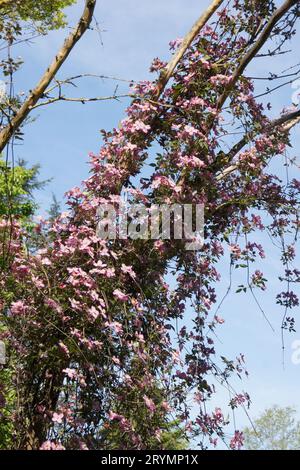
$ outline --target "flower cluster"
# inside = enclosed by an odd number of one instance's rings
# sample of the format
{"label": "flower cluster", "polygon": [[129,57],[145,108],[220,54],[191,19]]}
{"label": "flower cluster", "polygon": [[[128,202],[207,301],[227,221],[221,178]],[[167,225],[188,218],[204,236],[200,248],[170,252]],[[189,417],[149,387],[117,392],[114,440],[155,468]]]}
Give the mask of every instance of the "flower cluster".
{"label": "flower cluster", "polygon": [[[66,196],[68,212],[57,219],[48,230],[51,241],[34,254],[28,254],[23,243],[26,231],[17,226],[9,227],[10,235],[3,242],[10,259],[9,271],[1,275],[0,286],[4,298],[0,306],[8,311],[5,338],[10,341],[19,369],[18,384],[22,413],[15,416],[16,425],[35,434],[36,448],[51,450],[66,448],[91,449],[108,448],[112,441],[122,449],[163,449],[163,434],[173,414],[184,437],[198,437],[202,446],[225,437],[224,431],[227,421],[219,408],[209,412],[207,403],[215,391],[211,376],[227,382],[231,374],[244,372],[243,358],[233,361],[222,358],[223,367],[217,367],[213,333],[224,321],[215,311],[217,283],[221,280],[217,264],[229,251],[232,265],[242,268],[265,257],[264,248],[250,237],[257,230],[267,230],[281,240],[284,233],[299,228],[296,208],[299,201],[300,183],[293,181],[287,186],[277,176],[270,174],[267,164],[270,159],[284,153],[288,137],[280,128],[259,137],[247,148],[234,154],[235,169],[225,178],[219,176],[232,162],[226,158],[228,127],[226,117],[229,111],[233,129],[252,126],[253,133],[268,123],[263,106],[253,98],[253,81],[243,75],[235,82],[232,77],[241,56],[249,50],[248,36],[256,32],[257,16],[247,3],[236,0],[232,12],[222,10],[215,27],[206,25],[190,47],[175,71],[172,82],[157,100],[153,100],[158,81],[146,81],[133,86],[135,98],[119,126],[110,132],[103,131],[103,145],[98,155],[90,154],[91,174],[81,187],[72,189]],[[100,204],[117,203],[125,189],[130,202],[206,204],[205,244],[199,252],[187,251],[183,240],[102,240],[97,235],[97,209]],[[278,303],[289,309],[299,304],[295,293],[289,290],[278,295]],[[265,289],[266,280],[257,269],[252,276],[250,285]],[[224,90],[228,91],[228,112],[218,109],[217,103]],[[237,430],[229,445],[233,449],[240,449],[244,436]],[[231,408],[242,405],[250,398],[238,394],[230,403]],[[294,255],[292,249],[285,246],[283,256],[285,269]],[[149,171],[143,171],[157,147],[151,148],[153,141],[160,146]],[[165,64],[156,58],[151,67],[158,72]],[[268,225],[263,223],[262,214],[267,214],[273,221]],[[239,24],[238,34],[232,34],[233,24]],[[181,43],[177,39],[170,47],[175,50]],[[264,15],[268,17],[273,13],[270,5]],[[0,226],[0,233],[8,229],[5,224]],[[25,438],[19,447],[29,446]],[[192,390],[195,401],[189,405]]]}

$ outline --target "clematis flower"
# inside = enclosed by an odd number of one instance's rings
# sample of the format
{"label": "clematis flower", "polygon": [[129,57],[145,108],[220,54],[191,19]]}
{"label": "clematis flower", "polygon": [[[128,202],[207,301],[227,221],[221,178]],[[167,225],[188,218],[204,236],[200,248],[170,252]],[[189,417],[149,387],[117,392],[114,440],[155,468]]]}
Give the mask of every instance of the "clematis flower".
{"label": "clematis flower", "polygon": [[74,379],[77,377],[77,371],[75,369],[67,368],[65,369],[63,369],[63,371],[66,375],[68,377],[73,380]]}
{"label": "clematis flower", "polygon": [[126,302],[128,299],[129,298],[128,295],[127,295],[120,290],[119,289],[115,289],[113,292],[113,295],[119,300],[123,302]]}
{"label": "clematis flower", "polygon": [[151,413],[155,413],[153,412],[156,410],[156,406],[152,399],[151,399],[145,395],[143,397],[144,403],[145,401],[146,406]]}
{"label": "clematis flower", "polygon": [[183,38],[177,38],[175,39],[171,41],[170,40],[169,47],[170,45],[170,50],[173,50],[174,51],[180,47],[183,41]]}
{"label": "clematis flower", "polygon": [[128,266],[124,264],[122,264],[121,269],[121,271],[125,274],[129,274],[134,280],[136,277],[136,275],[134,271],[133,270],[132,266]]}
{"label": "clematis flower", "polygon": [[230,444],[230,448],[233,450],[240,450],[244,443],[244,437],[243,433],[239,431],[235,431],[234,437],[231,439]]}
{"label": "clematis flower", "polygon": [[64,416],[63,413],[58,413],[54,412],[52,416],[52,422],[59,424],[61,424],[63,421]]}
{"label": "clematis flower", "polygon": [[49,441],[46,441],[41,445],[40,450],[53,450],[57,451],[61,450],[65,450],[65,448],[62,444],[53,442],[48,440]]}
{"label": "clematis flower", "polygon": [[17,301],[11,304],[10,311],[12,315],[21,315],[25,314],[27,310],[27,306],[25,305],[23,301]]}

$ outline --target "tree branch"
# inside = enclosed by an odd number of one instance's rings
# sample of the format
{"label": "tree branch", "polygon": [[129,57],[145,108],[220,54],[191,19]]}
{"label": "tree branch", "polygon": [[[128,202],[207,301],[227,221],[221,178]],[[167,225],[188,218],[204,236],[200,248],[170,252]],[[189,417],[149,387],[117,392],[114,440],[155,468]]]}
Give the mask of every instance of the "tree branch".
{"label": "tree branch", "polygon": [[217,109],[221,110],[233,87],[248,65],[252,60],[255,56],[261,49],[268,39],[273,29],[283,16],[289,11],[291,7],[299,3],[299,0],[286,0],[281,7],[277,9],[271,17],[263,31],[255,43],[248,52],[243,58],[236,69],[230,82],[219,99],[217,105]]}
{"label": "tree branch", "polygon": [[166,67],[162,72],[158,80],[157,87],[154,93],[153,98],[158,99],[162,93],[173,74],[178,64],[184,55],[186,51],[190,46],[195,38],[211,17],[223,2],[225,0],[214,0],[193,26],[189,33],[185,37],[179,49],[175,54]]}
{"label": "tree branch", "polygon": [[63,96],[63,95],[51,98],[50,97],[47,101],[41,102],[36,104],[32,109],[34,109],[51,104],[52,104],[59,101],[71,102],[75,102],[79,103],[84,104],[87,102],[92,102],[110,100],[118,100],[122,98],[126,98],[131,97],[133,96],[128,94],[124,94],[122,95],[114,95],[103,97],[81,97],[77,98],[67,97]]}
{"label": "tree branch", "polygon": [[85,0],[85,5],[83,13],[75,29],[67,38],[52,63],[46,71],[35,88],[30,94],[17,113],[11,120],[9,124],[0,132],[0,152],[2,152],[12,136],[22,124],[31,111],[36,105],[55,76],[58,71],[66,60],[72,50],[77,43],[88,29],[92,20],[96,4],[96,0]]}
{"label": "tree branch", "polygon": [[[287,114],[273,121],[264,129],[256,133],[259,134],[265,132],[269,132],[281,126],[281,130],[285,132],[289,132],[292,128],[300,122],[300,110]],[[250,141],[249,135],[242,138],[230,151],[225,157],[227,161],[232,160],[237,153]],[[238,169],[238,162],[231,165],[225,169],[217,175],[216,180],[219,181],[236,170]]]}
{"label": "tree branch", "polygon": [[77,86],[74,82],[77,80],[85,78],[94,78],[102,80],[108,80],[122,82],[130,84],[134,83],[134,81],[113,76],[101,75],[85,73],[86,74],[82,74],[70,77],[60,80],[55,78],[55,84],[45,90],[44,95],[47,95],[57,88],[61,88],[64,85],[72,85],[73,87],[77,87]]}

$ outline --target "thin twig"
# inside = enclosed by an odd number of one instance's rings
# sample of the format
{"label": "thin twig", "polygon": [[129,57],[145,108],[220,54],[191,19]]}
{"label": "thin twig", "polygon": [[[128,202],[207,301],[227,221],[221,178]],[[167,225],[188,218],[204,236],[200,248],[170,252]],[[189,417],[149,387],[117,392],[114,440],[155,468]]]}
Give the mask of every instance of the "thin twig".
{"label": "thin twig", "polygon": [[88,98],[82,97],[76,98],[66,97],[62,95],[57,97],[55,97],[43,102],[40,102],[31,109],[34,109],[48,105],[48,104],[52,104],[59,101],[74,102],[82,103],[83,104],[87,102],[92,102],[110,100],[118,100],[122,98],[126,98],[132,96],[127,94],[122,94],[124,95],[115,95],[104,97],[94,97]]}
{"label": "thin twig", "polygon": [[272,31],[277,24],[282,18],[291,8],[293,6],[297,4],[300,0],[286,0],[281,7],[277,9],[271,17],[263,31],[255,43],[242,59],[236,69],[229,84],[225,89],[223,93],[220,97],[217,104],[217,109],[221,110],[232,89],[249,64],[252,60],[262,48],[269,38]]}
{"label": "thin twig", "polygon": [[56,74],[66,60],[76,44],[82,37],[90,26],[95,8],[96,4],[96,0],[86,0],[83,13],[75,29],[67,38],[52,63],[48,68],[35,88],[30,94],[10,123],[0,132],[0,152],[2,152],[12,136],[20,127],[27,117],[30,112],[44,94],[46,89],[54,78]]}

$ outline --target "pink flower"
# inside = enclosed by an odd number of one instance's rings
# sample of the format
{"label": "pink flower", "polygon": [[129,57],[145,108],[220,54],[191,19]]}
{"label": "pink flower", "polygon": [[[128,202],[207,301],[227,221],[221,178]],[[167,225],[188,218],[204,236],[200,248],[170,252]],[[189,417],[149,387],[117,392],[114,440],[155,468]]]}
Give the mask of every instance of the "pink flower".
{"label": "pink flower", "polygon": [[171,407],[168,402],[164,401],[161,403],[161,406],[164,410],[168,412],[171,411],[172,408]]}
{"label": "pink flower", "polygon": [[150,126],[145,124],[142,120],[136,120],[135,122],[130,119],[126,119],[122,121],[122,124],[126,132],[133,133],[138,132],[142,132],[146,134],[147,134],[150,129]]}
{"label": "pink flower", "polygon": [[179,160],[179,167],[199,168],[201,168],[205,166],[205,163],[197,157],[193,156],[181,156]]}
{"label": "pink flower", "polygon": [[112,420],[116,420],[120,421],[124,419],[123,416],[120,415],[114,412],[110,411],[109,412],[109,419]]}
{"label": "pink flower", "polygon": [[217,446],[218,442],[218,438],[214,438],[210,437],[209,440],[210,443],[215,447]]}
{"label": "pink flower", "polygon": [[77,371],[75,369],[67,368],[62,371],[69,377],[69,378],[73,380],[74,379],[77,377]]}
{"label": "pink flower", "polygon": [[123,328],[121,323],[117,322],[113,322],[105,324],[110,328],[117,334],[118,334],[123,332]]}
{"label": "pink flower", "polygon": [[22,276],[24,276],[29,273],[30,270],[29,267],[23,264],[20,265],[15,268],[15,271]]}
{"label": "pink flower", "polygon": [[41,289],[45,287],[45,285],[43,281],[37,277],[33,275],[32,276],[32,280],[36,288]]}
{"label": "pink flower", "polygon": [[55,423],[61,424],[63,420],[64,416],[63,413],[58,413],[54,412],[52,416],[52,421]]}
{"label": "pink flower", "polygon": [[188,135],[192,137],[195,136],[199,135],[199,131],[194,127],[190,125],[185,125],[184,128],[184,132]]}
{"label": "pink flower", "polygon": [[214,85],[225,85],[229,84],[232,78],[231,76],[221,75],[223,74],[218,74],[212,77],[211,77],[209,81]]}
{"label": "pink flower", "polygon": [[99,316],[100,314],[98,310],[93,306],[92,307],[88,309],[88,313],[90,317],[94,320],[96,320]]}
{"label": "pink flower", "polygon": [[80,440],[79,445],[80,450],[89,450],[89,449],[85,443],[81,441]]}
{"label": "pink flower", "polygon": [[239,100],[243,102],[247,102],[249,99],[249,95],[247,95],[243,93],[241,93],[238,98]]}
{"label": "pink flower", "polygon": [[144,403],[145,401],[146,406],[151,413],[155,413],[153,412],[156,410],[156,406],[152,399],[151,399],[145,395],[143,397]]}
{"label": "pink flower", "polygon": [[280,141],[277,145],[278,147],[278,151],[279,153],[283,153],[286,149],[286,144],[284,143],[280,143]]}
{"label": "pink flower", "polygon": [[124,264],[122,264],[121,269],[121,271],[125,274],[129,274],[134,280],[136,276],[136,275],[132,268],[132,266],[128,266]]}
{"label": "pink flower", "polygon": [[124,146],[124,149],[129,151],[132,152],[136,150],[138,148],[136,144],[133,144],[129,142]]}
{"label": "pink flower", "polygon": [[179,370],[176,371],[176,376],[183,380],[187,380],[188,378],[187,374],[184,372],[182,372]]}
{"label": "pink flower", "polygon": [[173,50],[174,50],[178,49],[181,45],[183,41],[183,38],[177,38],[174,40],[170,41],[169,46],[170,44],[170,49]]}
{"label": "pink flower", "polygon": [[245,394],[237,394],[231,401],[230,403],[232,408],[236,408],[236,407],[245,403],[245,402],[249,402],[250,398],[249,399],[249,395]]}
{"label": "pink flower", "polygon": [[116,289],[113,291],[113,295],[119,300],[123,302],[126,302],[128,299],[129,298],[128,295],[127,295],[118,289]]}
{"label": "pink flower", "polygon": [[153,189],[156,189],[160,187],[161,186],[172,188],[176,185],[175,184],[172,180],[165,176],[161,175],[156,175],[155,177],[154,175],[153,181],[151,185]]}
{"label": "pink flower", "polygon": [[160,240],[156,240],[154,244],[155,249],[162,253],[165,251],[165,243],[164,241],[159,239]]}
{"label": "pink flower", "polygon": [[45,441],[40,448],[40,450],[54,450],[58,451],[61,450],[65,450],[65,447],[60,444],[61,443],[57,443],[47,440],[49,441]]}
{"label": "pink flower", "polygon": [[52,450],[52,442],[48,440],[49,441],[45,441],[40,448],[40,450]]}
{"label": "pink flower", "polygon": [[115,269],[113,268],[108,268],[105,270],[103,270],[103,273],[105,277],[110,278],[114,277],[115,275]]}
{"label": "pink flower", "polygon": [[188,74],[184,77],[183,81],[184,79],[185,84],[189,84],[189,83],[195,75],[195,72],[192,72]]}
{"label": "pink flower", "polygon": [[204,100],[202,98],[198,97],[193,97],[193,98],[185,100],[181,102],[179,100],[178,105],[179,106],[180,106],[184,109],[192,109],[197,108],[200,106],[206,106],[206,104]]}
{"label": "pink flower", "polygon": [[80,302],[74,299],[70,298],[69,299],[72,309],[77,310],[79,310],[81,306]]}
{"label": "pink flower", "polygon": [[222,324],[226,321],[224,319],[216,315],[214,318],[214,319],[218,324]]}
{"label": "pink flower", "polygon": [[165,67],[166,66],[166,62],[161,61],[159,58],[155,58],[152,63],[151,66],[150,71],[152,72],[159,71]]}
{"label": "pink flower", "polygon": [[62,312],[62,308],[60,306],[57,302],[50,298],[49,298],[45,300],[45,305],[46,305],[57,312],[60,313]]}
{"label": "pink flower", "polygon": [[82,192],[80,188],[76,187],[73,188],[66,193],[66,196],[70,198],[74,198],[76,199],[81,197],[82,196]]}
{"label": "pink flower", "polygon": [[133,89],[135,93],[142,95],[146,94],[154,90],[155,88],[155,84],[151,81],[140,81],[134,85]]}
{"label": "pink flower", "polygon": [[59,347],[64,354],[69,357],[69,350],[67,346],[66,346],[61,340],[58,344]]}
{"label": "pink flower", "polygon": [[208,70],[212,68],[212,64],[210,62],[203,58],[200,58],[199,61],[204,69]]}
{"label": "pink flower", "polygon": [[244,441],[244,437],[243,433],[239,431],[235,431],[234,437],[231,439],[230,444],[230,448],[233,450],[240,450],[243,445]]}
{"label": "pink flower", "polygon": [[24,303],[25,302],[19,301],[13,302],[10,308],[10,311],[12,315],[22,315],[26,313],[27,307]]}
{"label": "pink flower", "polygon": [[204,401],[203,396],[200,392],[195,392],[194,397],[195,402],[199,404]]}
{"label": "pink flower", "polygon": [[222,412],[220,408],[216,408],[214,413],[213,414],[213,415],[215,419],[218,423],[222,423],[224,419],[223,413]]}

